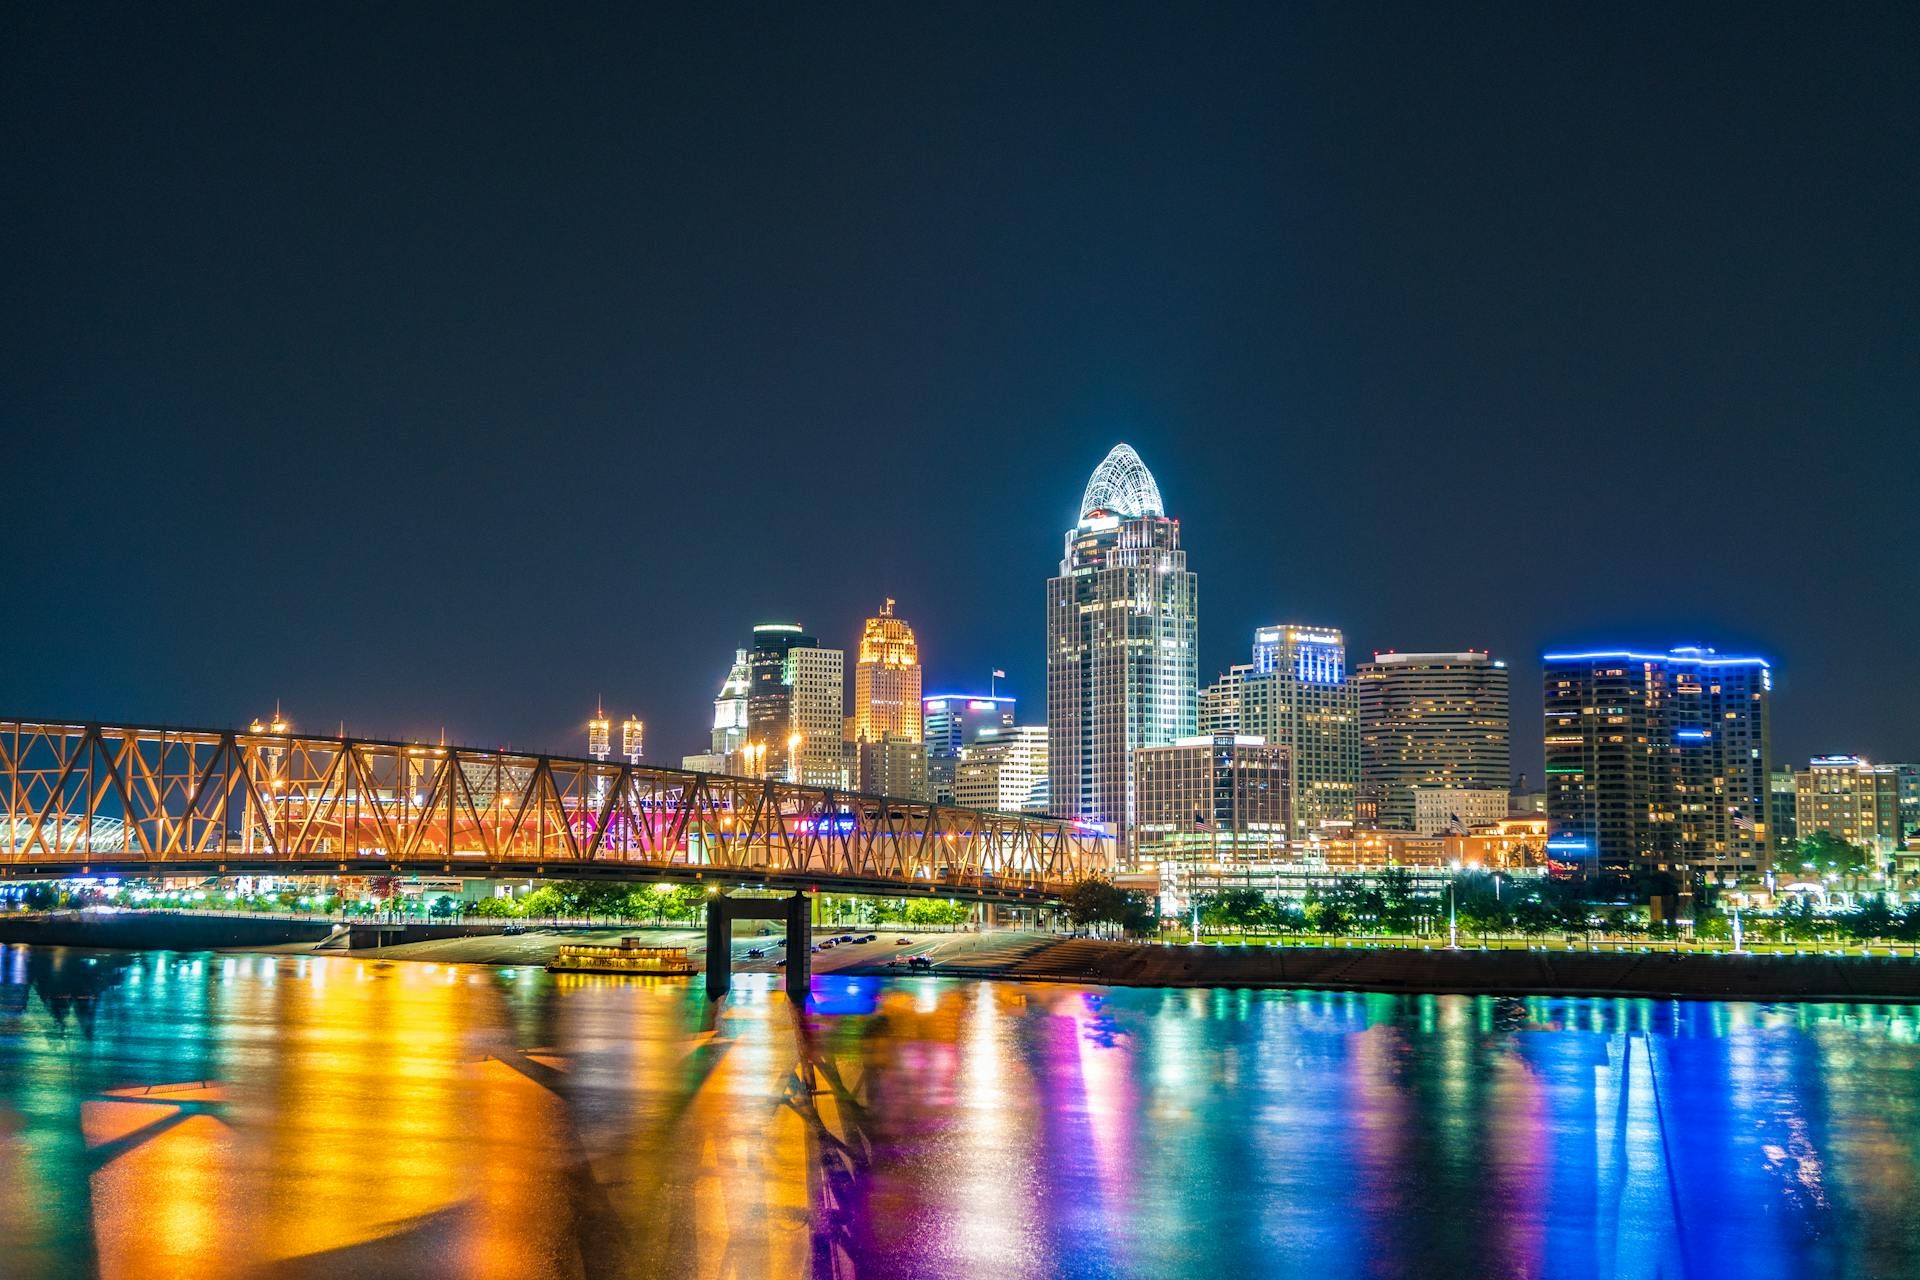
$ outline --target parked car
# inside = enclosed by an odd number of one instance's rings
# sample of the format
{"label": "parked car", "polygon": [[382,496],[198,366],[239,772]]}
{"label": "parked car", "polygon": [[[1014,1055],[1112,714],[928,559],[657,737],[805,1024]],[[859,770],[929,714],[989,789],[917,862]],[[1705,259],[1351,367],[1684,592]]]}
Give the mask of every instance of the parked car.
{"label": "parked car", "polygon": [[834,948],[837,944],[832,940],[828,940],[814,949],[817,950],[829,950]]}
{"label": "parked car", "polygon": [[870,933],[858,940],[864,943],[872,943],[877,941],[877,934]]}
{"label": "parked car", "polygon": [[911,939],[905,937],[897,938],[895,945],[898,946],[904,946],[911,945]]}
{"label": "parked car", "polygon": [[931,958],[921,955],[917,955],[908,958],[908,963],[910,967],[921,969],[931,969],[933,964]]}
{"label": "parked car", "polygon": [[764,948],[750,948],[746,953],[747,957],[756,959],[765,957],[766,952]]}

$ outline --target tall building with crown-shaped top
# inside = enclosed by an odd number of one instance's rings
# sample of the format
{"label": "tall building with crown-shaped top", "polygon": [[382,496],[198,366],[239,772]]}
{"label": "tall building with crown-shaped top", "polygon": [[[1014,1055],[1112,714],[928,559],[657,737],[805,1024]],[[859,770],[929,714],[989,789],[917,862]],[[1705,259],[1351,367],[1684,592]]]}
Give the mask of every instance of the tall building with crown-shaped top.
{"label": "tall building with crown-shaped top", "polygon": [[1050,802],[1054,815],[1104,825],[1117,835],[1122,862],[1131,862],[1129,835],[1133,811],[1133,754],[1139,747],[1165,745],[1197,732],[1197,576],[1188,570],[1179,541],[1179,523],[1165,514],[1159,488],[1133,448],[1119,443],[1095,469],[1082,498],[1078,523],[1067,533],[1059,574],[1048,583],[1048,762]]}
{"label": "tall building with crown-shaped top", "polygon": [[922,677],[916,636],[908,623],[894,614],[895,600],[886,599],[876,616],[866,619],[858,648],[855,671],[854,738],[861,743],[878,743],[890,737],[907,742],[920,742],[922,737],[921,708]]}

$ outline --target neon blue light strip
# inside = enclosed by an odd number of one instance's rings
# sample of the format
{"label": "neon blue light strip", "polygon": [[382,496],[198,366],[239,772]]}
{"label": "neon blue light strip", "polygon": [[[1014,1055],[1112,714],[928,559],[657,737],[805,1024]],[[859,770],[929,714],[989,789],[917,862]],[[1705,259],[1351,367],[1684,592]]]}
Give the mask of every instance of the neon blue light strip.
{"label": "neon blue light strip", "polygon": [[1646,661],[1705,666],[1758,666],[1770,669],[1769,661],[1758,657],[1696,657],[1682,656],[1686,651],[1664,654],[1641,653],[1630,651],[1598,651],[1580,653],[1544,654],[1543,662],[1578,661],[1615,658],[1637,661]]}
{"label": "neon blue light strip", "polygon": [[963,700],[972,701],[1014,702],[1015,698],[1007,696],[968,694],[937,694],[923,696],[923,702],[946,700],[951,701]]}

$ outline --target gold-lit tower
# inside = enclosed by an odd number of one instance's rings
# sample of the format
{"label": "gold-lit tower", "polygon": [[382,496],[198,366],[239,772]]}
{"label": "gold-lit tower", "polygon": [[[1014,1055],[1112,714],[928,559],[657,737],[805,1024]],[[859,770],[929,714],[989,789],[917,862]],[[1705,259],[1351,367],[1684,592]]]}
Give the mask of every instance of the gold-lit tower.
{"label": "gold-lit tower", "polygon": [[905,621],[894,616],[894,599],[886,599],[877,616],[866,619],[858,651],[855,674],[854,734],[857,742],[874,743],[888,740],[918,743],[922,740],[921,700],[922,682],[917,641],[912,629]]}

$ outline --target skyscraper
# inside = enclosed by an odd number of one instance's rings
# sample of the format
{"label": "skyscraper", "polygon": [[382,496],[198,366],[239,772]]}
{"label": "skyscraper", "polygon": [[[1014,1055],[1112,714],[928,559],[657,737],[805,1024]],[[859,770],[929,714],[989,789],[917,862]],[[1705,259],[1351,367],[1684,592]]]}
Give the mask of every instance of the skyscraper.
{"label": "skyscraper", "polygon": [[1255,633],[1252,663],[1236,665],[1203,695],[1217,733],[1237,714],[1236,732],[1284,749],[1293,839],[1299,843],[1329,828],[1347,828],[1353,824],[1361,771],[1357,698],[1347,673],[1344,637],[1340,629],[1291,624],[1259,628]]}
{"label": "skyscraper", "polygon": [[[1372,806],[1377,827],[1426,834],[1447,828],[1456,815],[1466,824],[1505,817],[1511,770],[1509,674],[1505,664],[1480,651],[1444,653],[1381,653],[1355,670],[1360,728],[1362,799]],[[1494,792],[1496,812],[1482,807],[1469,816],[1462,809],[1476,806],[1476,798],[1460,797],[1461,804],[1449,806],[1446,796],[1425,798],[1438,821],[1416,822],[1416,790]]]}
{"label": "skyscraper", "polygon": [[1662,654],[1615,650],[1545,655],[1544,669],[1546,769],[1552,856],[1600,874],[1673,873],[1686,893],[1696,875],[1727,883],[1768,870],[1771,862],[1770,667],[1761,657],[1723,657],[1711,649],[1681,648]]}
{"label": "skyscraper", "polygon": [[812,647],[818,642],[795,623],[765,623],[754,626],[748,655],[749,669],[747,752],[749,757],[746,772],[754,775],[786,779],[790,776],[787,741],[792,732],[792,676],[789,657],[795,647]]}
{"label": "skyscraper", "polygon": [[814,786],[845,788],[851,786],[844,735],[845,717],[844,707],[845,651],[810,645],[793,647],[788,654],[791,677],[791,706],[788,736],[784,745],[792,748],[787,775],[790,780]]}
{"label": "skyscraper", "polygon": [[751,685],[747,650],[739,648],[718,695],[714,700],[714,714],[711,735],[711,753],[727,758],[740,750],[747,740],[749,723],[748,704]]}
{"label": "skyscraper", "polygon": [[881,742],[888,734],[907,742],[921,742],[923,733],[921,702],[922,678],[916,637],[910,625],[894,615],[894,600],[886,599],[877,615],[866,620],[857,652],[855,671],[854,740],[863,743]]}
{"label": "skyscraper", "polygon": [[1014,698],[996,695],[937,694],[922,697],[922,724],[927,753],[930,788],[933,798],[940,803],[956,804],[955,783],[957,767],[965,748],[990,730],[1011,729],[1014,725],[1016,704]]}
{"label": "skyscraper", "polygon": [[845,651],[822,647],[796,623],[756,624],[748,660],[746,773],[823,786],[846,787],[848,782],[843,740]]}
{"label": "skyscraper", "polygon": [[745,773],[757,770],[757,761],[749,761],[743,750],[749,739],[749,696],[751,687],[749,650],[738,649],[715,701],[709,752],[682,756],[682,768],[711,773]]}
{"label": "skyscraper", "polygon": [[1059,574],[1048,583],[1048,709],[1050,802],[1054,815],[1105,825],[1116,833],[1122,859],[1127,856],[1135,750],[1194,735],[1197,716],[1197,581],[1179,544],[1179,522],[1166,516],[1156,483],[1134,450],[1121,443],[1095,469],[1083,495],[1078,523],[1067,534]]}

